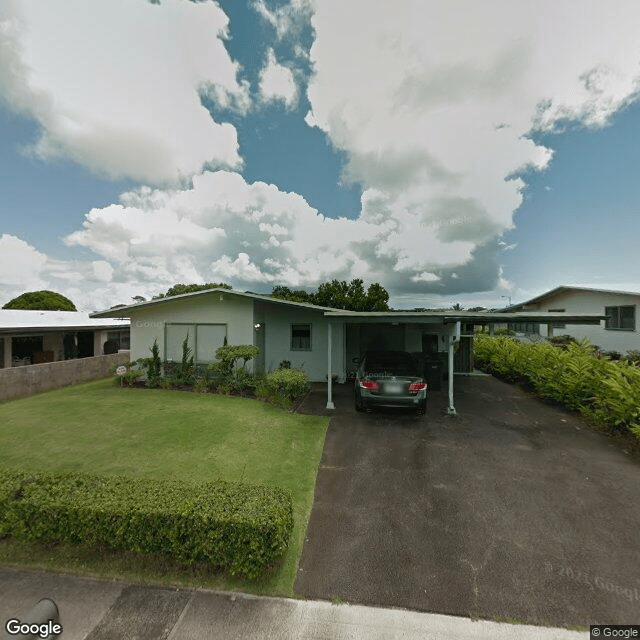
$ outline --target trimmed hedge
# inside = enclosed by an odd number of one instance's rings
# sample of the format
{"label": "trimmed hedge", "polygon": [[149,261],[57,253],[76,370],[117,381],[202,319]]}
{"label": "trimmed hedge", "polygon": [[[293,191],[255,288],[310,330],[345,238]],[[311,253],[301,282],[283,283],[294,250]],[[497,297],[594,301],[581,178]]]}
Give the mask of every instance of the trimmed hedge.
{"label": "trimmed hedge", "polygon": [[628,429],[640,440],[640,369],[625,361],[613,361],[599,357],[595,349],[587,342],[570,342],[561,348],[547,342],[534,344],[521,342],[512,337],[493,337],[477,334],[474,339],[474,359],[478,366],[511,382],[525,383],[531,387],[541,396],[561,403],[592,419],[598,424],[611,429],[619,428]]}
{"label": "trimmed hedge", "polygon": [[96,476],[80,473],[55,474],[0,471],[0,535],[35,541],[74,544],[104,544],[114,549],[150,554],[164,554],[184,564],[203,562],[249,579],[257,579],[286,551],[293,526],[292,493],[282,488],[220,481],[194,485],[174,481]]}

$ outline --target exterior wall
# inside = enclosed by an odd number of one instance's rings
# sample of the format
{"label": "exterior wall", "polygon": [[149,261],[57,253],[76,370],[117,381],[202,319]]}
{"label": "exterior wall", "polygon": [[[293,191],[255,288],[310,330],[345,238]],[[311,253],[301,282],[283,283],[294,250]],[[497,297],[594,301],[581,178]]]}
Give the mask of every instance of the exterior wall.
{"label": "exterior wall", "polygon": [[129,361],[129,352],[122,352],[117,354],[70,360],[19,367],[7,368],[0,370],[0,402],[20,397],[32,395],[53,389],[107,377],[112,366],[122,364]]}
{"label": "exterior wall", "polygon": [[[636,327],[634,331],[627,330],[605,329],[604,320],[599,326],[593,325],[567,325],[563,328],[553,327],[553,335],[570,335],[580,340],[587,339],[592,344],[606,351],[617,351],[623,354],[630,350],[640,349],[640,295],[608,293],[595,291],[568,291],[559,293],[548,299],[533,305],[527,305],[525,310],[548,311],[559,309],[564,309],[566,313],[585,314],[604,314],[606,306],[635,306]],[[547,325],[541,325],[541,335],[547,336]]]}
{"label": "exterior wall", "polygon": [[[264,323],[265,339],[265,368],[267,372],[275,370],[283,360],[289,361],[292,368],[302,368],[309,376],[312,382],[326,381],[328,364],[327,359],[328,344],[327,339],[327,320],[322,311],[259,301],[256,300],[252,328],[255,323]],[[332,372],[338,374],[339,381],[345,379],[344,362],[344,322],[335,318],[332,322]],[[291,324],[311,324],[311,351],[291,350]]]}
{"label": "exterior wall", "polygon": [[160,349],[161,360],[165,357],[164,348],[165,324],[170,323],[183,323],[204,324],[211,323],[227,325],[227,340],[229,345],[253,344],[253,299],[227,294],[214,293],[208,295],[204,294],[187,299],[167,300],[147,308],[132,310],[130,331],[131,351],[131,360],[150,356],[150,348],[156,338]]}

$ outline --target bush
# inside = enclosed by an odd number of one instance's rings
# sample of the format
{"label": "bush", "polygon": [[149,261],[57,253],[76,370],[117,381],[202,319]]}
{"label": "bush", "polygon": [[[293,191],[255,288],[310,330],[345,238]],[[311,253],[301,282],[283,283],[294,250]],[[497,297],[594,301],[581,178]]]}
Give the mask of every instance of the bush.
{"label": "bush", "polygon": [[[140,359],[135,361],[121,365],[113,365],[110,369],[110,374],[116,376],[115,381],[121,386],[126,386],[131,387],[135,385],[137,381],[145,375],[145,371],[143,367],[144,359]],[[125,368],[125,373],[121,375],[115,373],[120,369]]]}
{"label": "bush", "polygon": [[147,554],[169,555],[185,565],[203,562],[249,579],[259,578],[287,549],[293,525],[292,493],[282,488],[219,481],[198,485],[191,485],[175,481],[93,476],[79,473],[50,474],[1,471],[0,476],[0,535],[41,542],[92,545],[103,544],[115,549]]}
{"label": "bush", "polygon": [[260,393],[269,400],[279,404],[289,404],[297,397],[307,392],[310,387],[310,382],[308,376],[304,371],[297,369],[279,369],[266,375]]}

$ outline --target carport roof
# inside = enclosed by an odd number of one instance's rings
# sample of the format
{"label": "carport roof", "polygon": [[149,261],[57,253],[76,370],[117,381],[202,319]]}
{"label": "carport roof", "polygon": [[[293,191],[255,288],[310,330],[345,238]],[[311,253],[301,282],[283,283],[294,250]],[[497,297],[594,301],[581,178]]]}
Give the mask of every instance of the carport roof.
{"label": "carport roof", "polygon": [[334,311],[325,311],[324,316],[332,318],[350,318],[361,320],[395,321],[400,320],[417,323],[432,321],[439,318],[445,325],[458,322],[472,324],[500,324],[516,322],[529,322],[597,325],[605,319],[605,315],[587,314],[571,314],[552,312],[471,312],[445,310],[420,312],[406,311],[382,312],[361,312],[338,310]]}

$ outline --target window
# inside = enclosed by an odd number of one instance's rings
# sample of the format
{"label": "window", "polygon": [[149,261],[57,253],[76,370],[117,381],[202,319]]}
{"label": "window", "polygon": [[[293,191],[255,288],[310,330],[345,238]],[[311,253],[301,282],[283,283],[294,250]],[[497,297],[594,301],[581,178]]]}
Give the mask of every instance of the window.
{"label": "window", "polygon": [[291,327],[291,350],[300,350],[311,351],[311,324],[293,324]]}
{"label": "window", "polygon": [[182,358],[182,345],[188,335],[188,346],[192,349],[195,363],[210,363],[215,361],[215,353],[218,348],[223,345],[227,332],[226,324],[176,324],[166,323],[165,328],[165,360],[169,362],[180,362]]}
{"label": "window", "polygon": [[[566,328],[566,323],[561,323],[555,322],[551,324],[553,328],[563,329]],[[555,313],[565,313],[565,309],[548,309],[548,312]]]}
{"label": "window", "polygon": [[635,306],[611,306],[609,307],[605,307],[605,317],[606,315],[605,326],[606,329],[623,330],[635,330]]}

